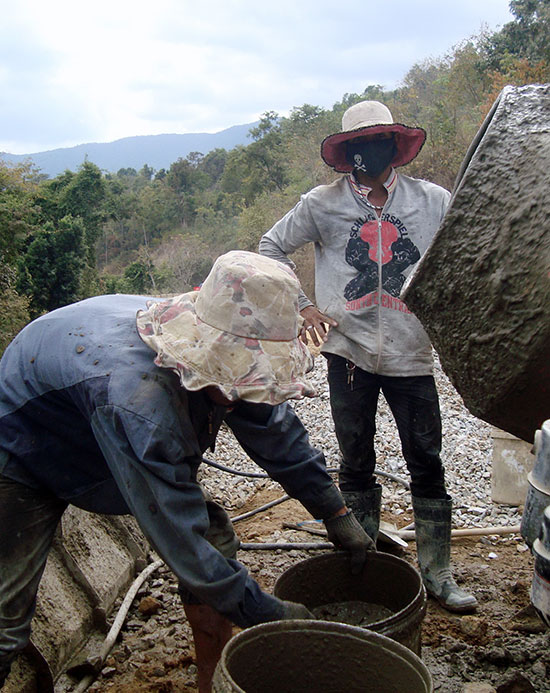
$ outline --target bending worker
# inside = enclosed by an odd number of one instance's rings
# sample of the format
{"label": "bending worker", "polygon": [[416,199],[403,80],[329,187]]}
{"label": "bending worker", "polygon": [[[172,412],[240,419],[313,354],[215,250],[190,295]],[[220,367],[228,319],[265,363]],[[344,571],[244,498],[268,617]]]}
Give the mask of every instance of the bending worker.
{"label": "bending worker", "polygon": [[57,525],[68,503],[96,513],[132,514],[157,553],[175,573],[194,637],[201,693],[211,690],[212,673],[233,624],[245,628],[265,621],[312,616],[303,605],[282,601],[261,590],[244,567],[234,559],[238,543],[226,512],[203,495],[196,476],[205,450],[213,444],[222,421],[226,421],[247,454],[315,517],[324,520],[331,542],[351,552],[351,569],[360,567],[373,543],[345,506],[343,498],[327,472],[323,455],[311,446],[304,427],[286,400],[315,395],[304,374],[313,367],[310,353],[298,338],[301,326],[298,305],[299,282],[286,265],[253,253],[234,251],[219,257],[199,292],[191,292],[157,303],[138,296],[99,296],[56,310],[28,324],[6,350],[0,363],[0,687],[8,674],[12,660],[28,643],[37,590]]}
{"label": "bending worker", "polygon": [[410,476],[419,566],[427,589],[447,610],[462,612],[476,609],[476,599],[458,587],[450,571],[451,499],[446,490],[441,459],[441,424],[438,397],[433,376],[433,357],[429,339],[421,324],[399,297],[404,281],[428,247],[443,218],[450,199],[450,192],[437,185],[396,172],[396,168],[411,162],[422,148],[427,133],[422,129],[395,123],[388,108],[377,101],[363,101],[348,108],[342,118],[342,131],[323,139],[320,156],[337,172],[344,173],[331,184],[314,188],[260,239],[260,253],[293,266],[288,256],[309,241],[315,244],[315,290],[317,307],[302,292],[299,305],[305,327],[327,358],[331,406],[341,457],[339,484],[346,501],[373,540],[377,540],[382,490],[374,475],[376,459],[374,444],[376,408],[381,390],[394,416]]}

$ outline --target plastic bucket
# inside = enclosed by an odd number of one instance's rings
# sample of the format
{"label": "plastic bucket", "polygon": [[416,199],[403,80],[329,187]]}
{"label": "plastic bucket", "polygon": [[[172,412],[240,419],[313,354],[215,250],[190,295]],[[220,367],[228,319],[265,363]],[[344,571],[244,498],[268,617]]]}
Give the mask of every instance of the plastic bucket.
{"label": "plastic bucket", "polygon": [[368,629],[391,638],[410,649],[418,656],[421,652],[421,625],[427,609],[427,595],[419,572],[405,560],[383,552],[370,552],[362,572],[358,575],[353,575],[350,570],[349,555],[343,552],[332,552],[307,559],[291,567],[280,576],[274,587],[274,594],[281,599],[303,603],[311,610],[324,605],[356,601],[379,605],[391,611],[392,615],[368,624]]}
{"label": "plastic bucket", "polygon": [[418,656],[402,645],[387,637],[365,629],[324,621],[290,620],[261,624],[241,632],[226,644],[214,674],[213,693],[278,693],[290,691],[313,693],[357,693],[371,690],[380,693],[430,693],[434,690],[430,672]]}

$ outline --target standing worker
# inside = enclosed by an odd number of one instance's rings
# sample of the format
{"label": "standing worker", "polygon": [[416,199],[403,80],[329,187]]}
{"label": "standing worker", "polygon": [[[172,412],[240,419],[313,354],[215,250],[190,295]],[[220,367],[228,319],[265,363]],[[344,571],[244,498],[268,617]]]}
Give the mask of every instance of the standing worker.
{"label": "standing worker", "polygon": [[407,276],[428,247],[443,218],[450,199],[450,193],[438,185],[397,173],[396,168],[412,161],[425,143],[425,130],[395,123],[388,108],[378,101],[363,101],[347,109],[342,118],[342,132],[328,136],[321,144],[321,158],[336,171],[345,174],[329,185],[320,185],[301,197],[300,202],[262,237],[259,247],[260,253],[295,267],[287,256],[310,241],[315,244],[315,287],[317,308],[302,291],[298,307],[304,319],[303,339],[307,330],[327,358],[331,408],[342,458],[338,481],[346,503],[374,541],[378,535],[382,488],[375,480],[375,418],[380,390],[384,395],[395,419],[410,476],[419,566],[428,592],[450,611],[464,612],[476,610],[476,599],[458,587],[450,571],[451,499],[446,491],[441,458],[441,420],[433,370],[432,350],[427,333],[398,295]]}
{"label": "standing worker", "polygon": [[312,617],[304,606],[267,595],[234,558],[239,543],[225,510],[205,498],[196,476],[204,451],[214,444],[221,423],[225,420],[246,452],[316,518],[324,519],[330,541],[351,552],[351,569],[360,569],[373,543],[350,512],[327,471],[322,453],[310,446],[306,431],[286,400],[315,394],[304,374],[312,367],[312,356],[298,337],[302,321],[298,312],[299,281],[287,266],[252,253],[234,251],[219,257],[200,290],[148,305],[144,296],[100,296],[53,311],[28,324],[5,351],[0,366],[0,688],[8,674],[12,660],[28,643],[38,586],[58,522],[69,503],[94,513],[132,514],[157,553],[175,573],[194,637],[200,693],[210,692],[213,671],[234,624],[244,628],[271,620]]}

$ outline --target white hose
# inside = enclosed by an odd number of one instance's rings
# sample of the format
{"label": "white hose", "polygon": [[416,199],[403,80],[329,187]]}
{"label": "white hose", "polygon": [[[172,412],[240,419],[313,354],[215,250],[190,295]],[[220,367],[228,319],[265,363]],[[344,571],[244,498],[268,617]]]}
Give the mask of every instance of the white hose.
{"label": "white hose", "polygon": [[[102,666],[116,640],[121,629],[130,607],[139,589],[143,583],[153,572],[164,564],[162,560],[158,560],[153,563],[149,564],[138,576],[132,584],[127,593],[122,603],[104,642],[99,655],[98,668]],[[75,689],[73,693],[82,693],[87,690],[97,677],[97,674],[89,674],[83,678]]]}

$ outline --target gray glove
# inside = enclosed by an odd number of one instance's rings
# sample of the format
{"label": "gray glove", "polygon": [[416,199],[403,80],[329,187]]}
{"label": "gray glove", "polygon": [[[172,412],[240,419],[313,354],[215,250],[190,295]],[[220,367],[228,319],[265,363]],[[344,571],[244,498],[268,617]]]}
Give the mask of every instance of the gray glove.
{"label": "gray glove", "polygon": [[283,615],[281,616],[281,620],[298,619],[315,619],[315,616],[302,604],[291,601],[282,600],[283,608]]}
{"label": "gray glove", "polygon": [[341,548],[351,553],[351,570],[353,574],[358,574],[362,570],[366,557],[367,551],[373,551],[377,549],[375,543],[371,538],[364,530],[352,512],[350,511],[344,515],[340,515],[324,521],[327,532],[328,538],[337,548]]}

